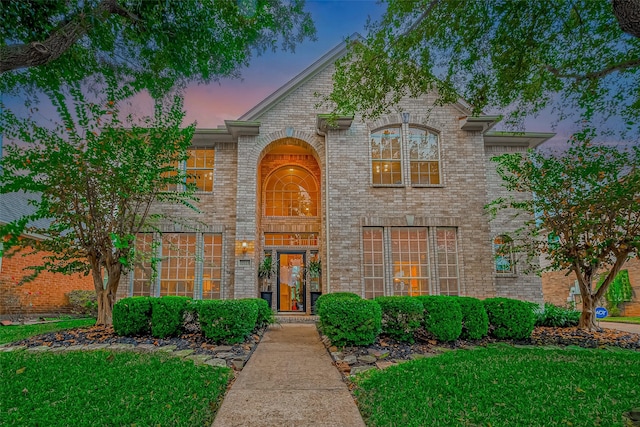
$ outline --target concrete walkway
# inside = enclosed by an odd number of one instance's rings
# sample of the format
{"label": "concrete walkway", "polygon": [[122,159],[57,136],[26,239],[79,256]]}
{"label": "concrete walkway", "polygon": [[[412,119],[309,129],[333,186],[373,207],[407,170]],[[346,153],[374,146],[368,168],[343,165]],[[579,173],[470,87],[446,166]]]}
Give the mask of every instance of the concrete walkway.
{"label": "concrete walkway", "polygon": [[621,323],[613,322],[599,322],[600,327],[605,328],[614,329],[622,331],[640,334],[640,324]]}
{"label": "concrete walkway", "polygon": [[213,424],[213,427],[272,427],[303,427],[307,426],[346,427],[361,427],[365,426],[352,397],[321,341],[315,325],[311,324],[283,324],[271,326],[262,339],[259,345],[227,394]]}

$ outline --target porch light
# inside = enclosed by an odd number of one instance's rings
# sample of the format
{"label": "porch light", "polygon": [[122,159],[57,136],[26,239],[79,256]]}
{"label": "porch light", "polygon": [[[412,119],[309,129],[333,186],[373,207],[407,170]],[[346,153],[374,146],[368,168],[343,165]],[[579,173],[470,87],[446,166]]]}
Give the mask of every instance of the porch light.
{"label": "porch light", "polygon": [[246,241],[243,241],[241,245],[242,249],[242,253],[245,254],[246,254],[248,249],[248,245]]}

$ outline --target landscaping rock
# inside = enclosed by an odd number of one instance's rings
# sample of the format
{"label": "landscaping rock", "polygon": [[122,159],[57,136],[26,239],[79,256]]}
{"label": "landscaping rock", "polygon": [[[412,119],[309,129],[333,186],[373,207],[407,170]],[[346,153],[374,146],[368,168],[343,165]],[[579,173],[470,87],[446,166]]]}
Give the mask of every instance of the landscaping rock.
{"label": "landscaping rock", "polygon": [[364,366],[360,366],[352,367],[350,374],[351,375],[355,375],[375,368],[374,366],[370,366],[366,365]]}
{"label": "landscaping rock", "polygon": [[416,360],[423,359],[427,357],[425,354],[413,353],[410,355],[410,359],[412,360]]}
{"label": "landscaping rock", "polygon": [[341,360],[343,356],[343,353],[341,352],[330,352],[331,355],[334,360]]}
{"label": "landscaping rock", "polygon": [[137,351],[147,352],[156,351],[158,347],[152,344],[140,344],[136,346],[135,349]]}
{"label": "landscaping rock", "polygon": [[84,345],[80,348],[83,350],[95,350],[104,349],[110,346],[107,344],[86,344],[88,345]]}
{"label": "landscaping rock", "polygon": [[36,347],[32,347],[27,349],[27,351],[31,353],[35,353],[49,351],[51,347],[47,346],[38,346]]}
{"label": "landscaping rock", "polygon": [[172,355],[183,358],[190,355],[195,351],[191,349],[187,349],[183,350],[174,351],[172,354]]}
{"label": "landscaping rock", "polygon": [[132,350],[135,346],[132,344],[121,343],[117,343],[110,346],[109,345],[109,349],[114,350]]}
{"label": "landscaping rock", "polygon": [[221,346],[216,346],[213,350],[214,353],[229,352],[233,349],[233,347],[224,345],[219,345]]}
{"label": "landscaping rock", "polygon": [[244,366],[245,362],[244,360],[240,359],[233,359],[231,362],[233,369],[238,370],[242,370]]}
{"label": "landscaping rock", "polygon": [[376,367],[381,370],[385,369],[396,364],[397,363],[386,361],[377,361],[375,364]]}
{"label": "landscaping rock", "polygon": [[347,355],[349,356],[345,356],[342,360],[343,362],[348,364],[349,365],[354,365],[358,361],[357,357],[352,355]]}
{"label": "landscaping rock", "polygon": [[389,350],[385,349],[370,349],[372,348],[368,349],[368,353],[378,359],[382,359],[387,357],[389,354]]}
{"label": "landscaping rock", "polygon": [[376,358],[375,356],[367,355],[363,356],[358,356],[358,358],[357,358],[359,362],[370,364],[375,363],[377,359]]}
{"label": "landscaping rock", "polygon": [[195,364],[203,364],[209,359],[211,359],[211,356],[207,355],[203,355],[199,354],[201,355],[190,355],[185,357],[185,360],[193,360]]}
{"label": "landscaping rock", "polygon": [[178,346],[174,345],[165,345],[163,346],[159,346],[156,351],[165,352],[172,352],[176,350]]}
{"label": "landscaping rock", "polygon": [[211,358],[207,360],[203,363],[211,366],[220,367],[227,367],[227,363],[226,360],[217,358]]}
{"label": "landscaping rock", "polygon": [[216,357],[218,358],[227,359],[234,358],[236,355],[236,353],[230,352],[219,352],[221,353],[216,353]]}

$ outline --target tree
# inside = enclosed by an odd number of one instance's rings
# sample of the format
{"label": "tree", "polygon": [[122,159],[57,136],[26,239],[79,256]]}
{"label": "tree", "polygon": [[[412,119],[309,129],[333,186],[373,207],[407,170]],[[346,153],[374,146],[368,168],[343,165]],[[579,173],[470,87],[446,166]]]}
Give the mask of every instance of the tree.
{"label": "tree", "polygon": [[239,68],[247,64],[253,50],[259,53],[276,48],[280,39],[282,48],[291,50],[306,37],[314,37],[315,30],[309,14],[304,11],[304,0],[95,0],[81,1],[37,0],[5,0],[0,3],[0,91],[5,92],[22,86],[57,87],[64,81],[79,81],[95,73],[108,71],[122,80],[131,79],[133,86],[139,88],[146,84],[152,92],[165,91],[177,83],[193,79],[206,82],[222,77],[235,76]]}
{"label": "tree", "polygon": [[[640,146],[624,149],[591,143],[595,131],[588,129],[574,136],[566,153],[551,154],[532,151],[525,155],[521,153],[507,154],[493,158],[497,163],[497,170],[506,188],[513,192],[512,196],[495,200],[487,206],[493,214],[505,209],[512,209],[528,218],[521,229],[517,230],[512,237],[514,250],[525,253],[530,257],[545,256],[550,263],[548,270],[569,270],[575,272],[580,288],[583,307],[579,325],[581,328],[596,329],[594,307],[603,297],[628,258],[640,252]],[[609,271],[598,288],[599,270],[606,267]],[[534,194],[533,198],[518,197],[519,193]]]}
{"label": "tree", "polygon": [[388,9],[379,22],[370,23],[367,37],[352,44],[350,52],[338,65],[334,76],[335,90],[323,100],[336,106],[336,114],[362,113],[366,117],[375,117],[392,110],[401,98],[433,92],[437,94],[437,103],[444,104],[457,101],[461,97],[471,104],[476,115],[486,108],[506,111],[508,123],[515,124],[549,106],[556,107],[560,119],[574,111],[583,119],[618,117],[631,128],[637,128],[640,108],[640,40],[638,36],[640,0],[616,0],[612,2],[583,0],[530,1],[526,0],[500,0],[461,2],[457,0],[388,0]]}
{"label": "tree", "polygon": [[[176,203],[192,207],[193,189],[189,186],[185,192],[169,192],[164,190],[184,181],[186,177],[177,169],[178,162],[186,159],[195,126],[181,128],[183,116],[181,97],[156,101],[154,116],[136,120],[130,116],[122,119],[119,104],[112,100],[122,95],[107,88],[105,100],[92,102],[86,99],[80,84],[72,84],[67,91],[47,91],[49,97],[60,116],[59,121],[50,126],[27,119],[18,118],[10,111],[5,111],[0,121],[0,129],[9,139],[21,142],[5,146],[4,156],[0,161],[0,193],[23,191],[33,196],[34,213],[0,227],[0,238],[4,239],[4,256],[10,256],[22,249],[49,252],[42,265],[34,267],[30,280],[43,270],[68,274],[78,272],[92,275],[98,302],[98,324],[110,324],[112,309],[121,274],[131,266],[134,258],[133,242],[137,233],[152,230],[155,223],[165,217],[150,210],[154,202]],[[28,237],[35,234],[45,237],[39,240]]]}

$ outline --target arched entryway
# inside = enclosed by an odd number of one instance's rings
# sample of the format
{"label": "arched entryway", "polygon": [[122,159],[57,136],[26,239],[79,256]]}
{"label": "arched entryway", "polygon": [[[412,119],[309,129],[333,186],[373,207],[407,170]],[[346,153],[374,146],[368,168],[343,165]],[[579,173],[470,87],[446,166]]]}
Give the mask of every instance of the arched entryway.
{"label": "arched entryway", "polygon": [[321,276],[317,274],[322,252],[321,238],[322,232],[322,207],[321,168],[317,152],[304,141],[293,138],[285,138],[273,142],[265,148],[258,164],[257,191],[258,228],[261,256],[260,263],[270,256],[274,271],[270,279],[261,279],[261,291],[268,290],[272,292],[272,307],[279,312],[288,313],[310,313],[313,301],[322,292],[322,283]]}

